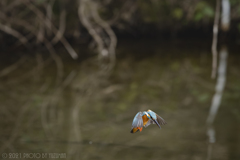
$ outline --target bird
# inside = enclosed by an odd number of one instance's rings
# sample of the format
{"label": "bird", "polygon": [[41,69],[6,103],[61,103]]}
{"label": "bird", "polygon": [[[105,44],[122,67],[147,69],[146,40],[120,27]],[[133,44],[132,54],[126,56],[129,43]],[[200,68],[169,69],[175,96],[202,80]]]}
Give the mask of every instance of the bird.
{"label": "bird", "polygon": [[143,128],[144,125],[145,128],[151,124],[156,124],[161,130],[161,126],[159,125],[164,125],[168,123],[161,117],[151,110],[148,110],[146,111],[141,112],[141,111],[136,114],[133,120],[132,124],[132,128],[130,132],[133,133],[135,133],[139,131],[141,132]]}

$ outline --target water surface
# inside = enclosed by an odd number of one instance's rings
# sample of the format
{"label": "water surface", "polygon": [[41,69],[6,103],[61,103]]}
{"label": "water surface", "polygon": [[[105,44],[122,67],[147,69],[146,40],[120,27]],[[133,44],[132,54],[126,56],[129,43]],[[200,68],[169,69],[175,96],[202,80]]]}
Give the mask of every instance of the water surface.
{"label": "water surface", "polygon": [[[208,45],[202,43],[182,42],[169,43],[154,41],[121,41],[117,49],[117,61],[115,66],[112,70],[107,72],[96,56],[92,56],[83,60],[75,61],[63,54],[61,49],[58,51],[62,57],[64,67],[62,80],[58,75],[58,71],[55,62],[45,53],[40,51],[36,54],[29,54],[19,53],[17,58],[13,56],[1,56],[1,71],[8,66],[17,64],[13,71],[2,75],[0,81],[1,118],[0,122],[1,134],[1,153],[66,153],[67,159],[98,159],[109,160],[114,159],[118,160],[127,159],[149,160],[160,159],[194,160],[207,159],[209,141],[208,141],[206,120],[210,109],[212,98],[215,93],[216,80],[211,80],[211,53]],[[237,51],[236,47],[231,47],[228,54],[226,80],[219,111],[213,125],[215,131],[216,141],[213,145],[211,160],[234,160],[240,159],[240,85],[239,62],[240,56]],[[169,123],[160,129],[155,125],[151,125],[140,133],[130,134],[132,120],[136,113],[149,109],[153,110],[165,119]],[[84,55],[88,54],[87,50],[79,48],[79,52]]]}

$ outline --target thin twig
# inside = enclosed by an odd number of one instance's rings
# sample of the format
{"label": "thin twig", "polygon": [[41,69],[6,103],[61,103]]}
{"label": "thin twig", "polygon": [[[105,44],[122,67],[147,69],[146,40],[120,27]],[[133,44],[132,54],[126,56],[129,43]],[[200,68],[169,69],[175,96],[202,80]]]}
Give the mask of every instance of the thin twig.
{"label": "thin twig", "polygon": [[1,24],[0,25],[0,30],[1,30],[15,37],[20,40],[21,43],[26,46],[26,44],[28,41],[22,34],[8,26]]}
{"label": "thin twig", "polygon": [[[44,29],[44,24],[40,22],[41,23],[37,22],[39,23],[39,30],[37,36],[37,43],[42,43],[44,38],[44,31],[45,27]],[[38,21],[38,20],[37,18],[36,21]]]}
{"label": "thin twig", "polygon": [[[24,3],[32,12],[36,14],[39,19],[44,22],[49,29],[51,29],[54,34],[57,34],[58,30],[56,28],[48,18],[44,16],[44,15],[38,8],[28,1],[29,2],[25,2],[24,0]],[[77,59],[78,57],[77,53],[75,51],[64,37],[61,37],[60,41],[61,41],[64,46],[73,59]]]}
{"label": "thin twig", "polygon": [[98,9],[97,4],[93,5],[94,8],[93,9],[93,17],[96,22],[105,30],[108,35],[110,39],[110,43],[108,49],[110,56],[111,62],[115,63],[115,50],[117,43],[117,39],[115,34],[109,25],[109,24],[102,20],[97,11],[98,11]]}
{"label": "thin twig", "polygon": [[213,32],[212,50],[212,70],[211,77],[214,79],[216,77],[217,63],[217,48],[218,32],[218,27],[220,15],[220,0],[216,0],[216,8],[214,21]]}
{"label": "thin twig", "polygon": [[[55,62],[57,67],[58,75],[57,82],[58,84],[63,76],[63,64],[61,58],[57,55],[55,50],[51,43],[52,42],[48,42],[50,41],[44,37],[43,38],[43,42],[46,47],[50,53],[50,54]],[[17,20],[13,18],[10,18],[7,20],[13,23],[17,24],[24,27],[29,30],[29,31],[37,37],[38,35],[38,33],[37,33],[35,28],[27,22],[22,20],[18,20],[17,18]],[[1,18],[7,19],[7,17],[2,14],[0,14]]]}
{"label": "thin twig", "polygon": [[[46,10],[46,16],[51,22],[52,20],[52,11],[53,5],[55,1],[56,0],[49,0],[51,1],[47,3]],[[49,25],[50,29],[47,29],[47,35],[50,36],[52,32],[51,31],[51,24],[49,24],[50,26]]]}
{"label": "thin twig", "polygon": [[[88,10],[87,12],[88,8],[86,7],[91,7],[91,2],[92,1],[83,0],[79,0],[78,15],[80,20],[87,29],[89,33],[93,38],[98,45],[98,52],[100,53],[102,52],[104,48],[104,44],[100,36],[94,28],[93,26],[88,19],[89,15],[88,13],[87,15]],[[90,4],[88,4],[89,2]]]}
{"label": "thin twig", "polygon": [[55,36],[51,42],[54,44],[55,44],[60,40],[61,40],[64,34],[66,27],[66,11],[64,8],[62,11],[61,9],[60,18],[60,22],[59,29]]}

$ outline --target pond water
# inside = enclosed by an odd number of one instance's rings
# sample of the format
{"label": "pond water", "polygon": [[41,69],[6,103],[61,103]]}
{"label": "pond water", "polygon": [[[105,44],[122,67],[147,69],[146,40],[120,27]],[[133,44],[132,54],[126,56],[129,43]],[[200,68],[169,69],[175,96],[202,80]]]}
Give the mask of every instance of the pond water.
{"label": "pond water", "polygon": [[[71,159],[121,160],[125,159],[152,160],[158,159],[179,160],[200,160],[204,159],[221,160],[240,160],[240,56],[237,46],[232,46],[228,48],[226,80],[217,114],[212,126],[215,132],[215,143],[209,144],[207,119],[214,94],[217,80],[211,79],[211,54],[209,44],[193,42],[174,42],[121,40],[117,49],[117,59],[115,67],[111,70],[106,71],[103,65],[99,63],[97,56],[91,56],[82,60],[72,60],[65,52],[63,48],[58,50],[62,56],[63,67],[62,80],[58,75],[59,71],[54,61],[48,56],[47,51],[39,51],[35,54],[20,53],[14,56],[5,53],[1,54],[0,95],[1,104],[0,111],[1,144],[0,149],[1,154],[7,153],[7,159],[15,159],[18,153],[18,159],[35,159],[32,154],[41,153],[40,159],[53,159],[50,155],[45,156],[41,154],[60,153],[62,158]],[[152,125],[135,134],[130,133],[132,121],[136,113],[150,109],[153,110],[168,122],[160,130],[156,125]],[[76,48],[81,55],[86,55],[89,51],[81,47]]]}

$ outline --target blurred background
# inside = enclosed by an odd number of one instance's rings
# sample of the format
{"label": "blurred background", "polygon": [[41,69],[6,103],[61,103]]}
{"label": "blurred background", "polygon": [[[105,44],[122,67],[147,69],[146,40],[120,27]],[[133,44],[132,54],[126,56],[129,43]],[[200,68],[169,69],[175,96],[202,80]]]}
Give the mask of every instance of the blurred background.
{"label": "blurred background", "polygon": [[[240,0],[234,0],[123,0],[0,0],[0,7],[0,145],[1,158],[11,159],[9,153],[15,153],[12,158],[25,159],[16,155],[22,153],[62,153],[67,156],[59,157],[63,159],[104,160],[121,159],[152,160],[160,159],[179,160],[240,160],[240,56],[239,52],[240,36]],[[156,125],[152,125],[135,134],[130,133],[132,121],[136,113],[152,109],[169,123],[160,129]],[[50,156],[43,159],[51,159]],[[7,158],[3,156],[7,153]]]}

